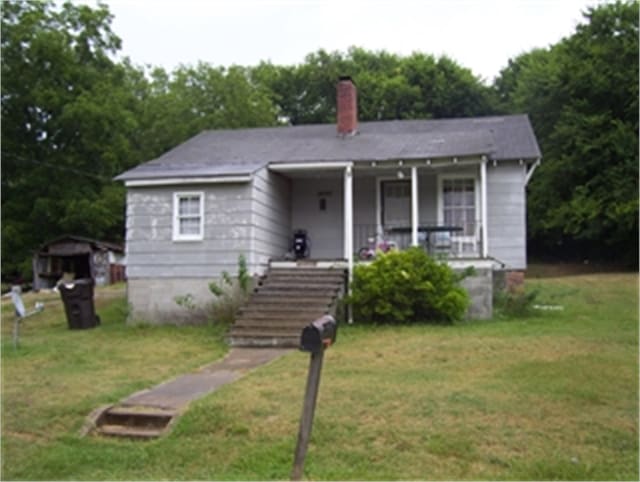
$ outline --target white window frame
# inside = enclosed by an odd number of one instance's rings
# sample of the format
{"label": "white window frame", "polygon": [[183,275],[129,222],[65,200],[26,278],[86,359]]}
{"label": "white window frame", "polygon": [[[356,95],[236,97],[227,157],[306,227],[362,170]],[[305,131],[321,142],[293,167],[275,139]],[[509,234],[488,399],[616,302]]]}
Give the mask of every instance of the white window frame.
{"label": "white window frame", "polygon": [[[177,242],[190,241],[202,241],[204,238],[204,192],[200,191],[186,191],[182,192],[174,192],[173,197],[173,241]],[[189,197],[199,197],[199,234],[180,234],[180,224],[179,209],[180,199]]]}
{"label": "white window frame", "polygon": [[475,217],[474,221],[475,225],[475,231],[473,235],[462,235],[454,233],[451,234],[452,243],[460,247],[466,244],[472,243],[474,247],[473,253],[468,253],[475,255],[479,254],[478,252],[480,239],[479,238],[479,229],[481,221],[481,209],[480,186],[480,180],[477,172],[467,172],[463,173],[444,173],[438,175],[437,184],[437,208],[438,224],[443,226],[444,220],[444,187],[445,181],[452,180],[461,180],[459,179],[473,180],[474,184],[474,189]]}

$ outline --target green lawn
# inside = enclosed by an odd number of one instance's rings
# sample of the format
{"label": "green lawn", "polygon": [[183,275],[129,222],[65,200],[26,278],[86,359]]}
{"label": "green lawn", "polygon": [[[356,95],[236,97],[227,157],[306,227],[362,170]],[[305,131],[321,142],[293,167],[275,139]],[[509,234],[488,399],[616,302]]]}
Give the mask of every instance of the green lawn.
{"label": "green lawn", "polygon": [[[306,479],[523,479],[638,480],[638,276],[634,274],[599,274],[531,280],[527,287],[540,289],[539,304],[563,306],[562,310],[539,311],[536,317],[463,323],[452,326],[340,327],[337,344],[327,352],[312,437],[305,468]],[[26,320],[21,349],[15,353],[10,342],[11,315],[3,305],[2,479],[148,480],[289,479],[309,356],[296,351],[193,404],[168,437],[150,442],[78,437],[85,417],[93,408],[222,356],[221,331],[210,328],[128,327],[123,323],[127,304],[115,293],[97,303],[104,325],[94,330],[78,332],[67,331],[63,314],[53,301],[42,316]]]}

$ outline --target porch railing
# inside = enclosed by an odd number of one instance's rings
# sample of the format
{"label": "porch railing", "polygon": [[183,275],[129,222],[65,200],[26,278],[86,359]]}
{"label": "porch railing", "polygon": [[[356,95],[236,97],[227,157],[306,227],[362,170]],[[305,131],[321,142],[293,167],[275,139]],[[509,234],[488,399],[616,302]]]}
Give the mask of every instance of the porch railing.
{"label": "porch railing", "polygon": [[[482,252],[481,240],[482,236],[481,231],[482,227],[480,222],[469,222],[462,225],[445,225],[441,223],[430,223],[420,224],[418,230],[418,244],[431,254],[458,258],[471,257],[480,257]],[[411,227],[404,225],[387,225],[383,227],[375,225],[356,224],[354,228],[354,250],[356,255],[362,247],[371,248],[373,244],[370,240],[374,239],[375,247],[384,241],[394,243],[398,249],[405,249],[411,246]]]}

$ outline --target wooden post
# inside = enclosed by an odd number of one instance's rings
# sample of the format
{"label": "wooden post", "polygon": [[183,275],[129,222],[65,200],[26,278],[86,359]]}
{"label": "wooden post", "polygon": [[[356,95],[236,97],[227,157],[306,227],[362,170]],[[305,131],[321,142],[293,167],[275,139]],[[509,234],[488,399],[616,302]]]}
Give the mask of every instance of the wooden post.
{"label": "wooden post", "polygon": [[15,315],[14,325],[13,332],[13,341],[14,349],[17,349],[19,346],[19,339],[20,327],[21,317]]}
{"label": "wooden post", "polygon": [[311,353],[309,370],[303,408],[300,425],[291,478],[292,481],[298,481],[302,479],[305,458],[311,433],[313,420],[319,385],[324,353],[324,349]]}

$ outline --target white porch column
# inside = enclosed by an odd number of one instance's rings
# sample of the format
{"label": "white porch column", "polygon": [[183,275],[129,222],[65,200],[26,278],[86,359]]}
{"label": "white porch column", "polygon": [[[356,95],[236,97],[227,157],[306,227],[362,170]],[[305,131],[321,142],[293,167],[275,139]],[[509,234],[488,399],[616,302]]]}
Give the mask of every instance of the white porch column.
{"label": "white porch column", "polygon": [[353,180],[352,167],[347,165],[344,172],[344,252],[344,256],[347,261],[349,272],[349,278],[351,279],[353,267]]}
{"label": "white porch column", "polygon": [[418,184],[417,167],[413,166],[411,169],[411,246],[419,246],[418,237],[418,221],[419,217],[418,208]]}
{"label": "white porch column", "polygon": [[487,206],[487,161],[485,158],[480,165],[481,201],[481,205],[482,251],[482,257],[484,258],[488,257],[488,229]]}
{"label": "white porch column", "polygon": [[[351,295],[351,283],[353,279],[353,270],[354,264],[353,251],[353,174],[351,164],[345,168],[344,175],[344,256],[347,261],[348,273],[348,282],[347,293]],[[347,315],[349,324],[353,323],[353,315],[351,307],[349,306]]]}

